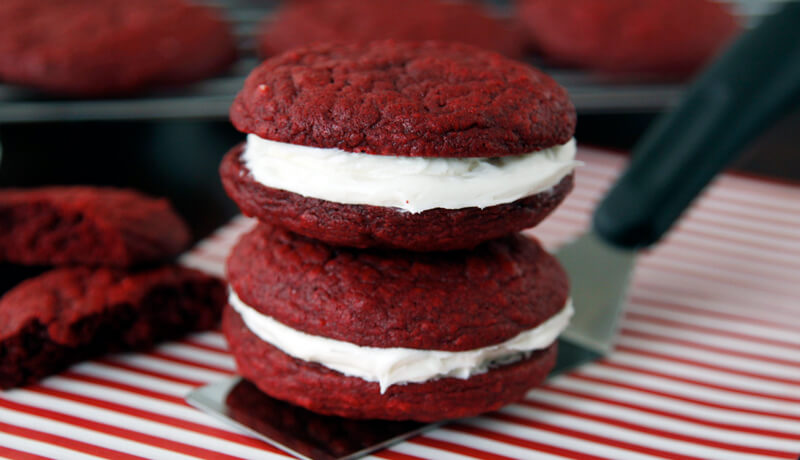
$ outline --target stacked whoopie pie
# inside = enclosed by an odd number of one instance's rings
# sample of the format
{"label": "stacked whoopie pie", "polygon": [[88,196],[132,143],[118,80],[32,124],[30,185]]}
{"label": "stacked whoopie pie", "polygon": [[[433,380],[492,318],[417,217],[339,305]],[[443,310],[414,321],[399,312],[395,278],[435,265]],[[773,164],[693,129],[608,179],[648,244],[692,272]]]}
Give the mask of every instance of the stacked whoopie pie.
{"label": "stacked whoopie pie", "polygon": [[534,240],[515,234],[542,221],[563,199],[573,186],[575,112],[564,89],[538,70],[495,53],[456,43],[381,41],[364,44],[319,44],[293,50],[268,60],[252,72],[230,111],[234,126],[248,135],[247,142],[232,149],[221,163],[224,188],[245,214],[258,218],[260,224],[240,240],[228,259],[229,304],[223,315],[223,327],[241,374],[269,395],[320,413],[356,418],[435,420],[474,415],[516,401],[545,377],[555,362],[557,335],[565,328],[572,313],[567,277],[555,259]]}

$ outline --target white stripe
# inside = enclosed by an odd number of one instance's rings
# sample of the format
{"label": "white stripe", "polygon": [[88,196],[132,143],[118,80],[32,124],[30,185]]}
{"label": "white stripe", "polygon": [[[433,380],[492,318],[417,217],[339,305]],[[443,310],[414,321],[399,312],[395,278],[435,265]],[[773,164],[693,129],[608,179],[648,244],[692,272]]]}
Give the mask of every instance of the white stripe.
{"label": "white stripe", "polygon": [[[780,359],[796,363],[796,372],[800,374],[800,352],[757,342],[743,340],[705,332],[696,332],[689,329],[652,323],[645,321],[626,318],[623,324],[625,328],[638,332],[654,334],[670,338],[690,341],[698,344],[702,344],[737,352],[747,353]],[[646,340],[650,340],[659,343],[663,342],[659,339],[642,338]]]}
{"label": "white stripe", "polygon": [[[633,460],[640,459],[653,459],[660,458],[634,451],[572,437],[544,430],[492,419],[485,417],[479,417],[464,420],[460,422],[499,433],[524,439],[555,446],[579,452],[587,452],[593,455],[619,459]],[[573,426],[568,428],[578,431],[583,431]],[[546,422],[551,423],[550,418]],[[601,434],[605,437],[605,432]]]}
{"label": "white stripe", "polygon": [[[745,428],[758,428],[783,432],[789,434],[797,434],[800,440],[800,422],[773,417],[714,408],[672,399],[641,391],[617,387],[602,383],[577,379],[566,374],[551,380],[549,384],[556,388],[575,391],[591,396],[611,399],[624,403],[628,403],[679,415],[685,415],[704,420],[739,426]],[[528,398],[538,400],[546,403],[562,400],[558,398],[576,399],[574,409],[582,410],[583,398],[553,394],[545,388],[538,388],[530,393]],[[677,423],[681,426],[695,426],[694,422],[670,420],[670,423]],[[772,442],[775,438],[765,435],[752,435]],[[662,428],[661,422],[655,423],[649,422],[645,425]],[[663,418],[665,416],[648,414],[654,420]],[[683,434],[693,435],[694,431],[689,430]],[[549,399],[541,395],[551,395],[554,399]],[[596,415],[605,415],[602,411]],[[770,447],[769,443],[762,447]],[[726,428],[725,433],[730,434]],[[677,426],[676,430],[682,429]]]}
{"label": "white stripe", "polygon": [[117,355],[110,357],[111,361],[118,362],[172,376],[209,383],[215,381],[224,380],[232,375],[229,373],[219,372],[175,362],[166,360],[151,356],[143,355],[127,355]]}
{"label": "white stripe", "polygon": [[202,251],[225,261],[229,255],[233,245],[225,244],[228,241],[217,242],[219,241],[211,241],[209,242],[202,242],[198,244],[198,247],[202,249]]}
{"label": "white stripe", "polygon": [[[600,363],[581,367],[576,373],[607,380],[621,384],[628,384],[648,390],[656,391],[681,397],[727,406],[733,411],[737,408],[754,410],[773,414],[800,417],[800,403],[795,404],[783,401],[714,388],[710,388],[697,384],[606,366]],[[712,408],[694,403],[675,400],[667,398],[673,404],[686,404],[697,409],[699,414],[704,410],[726,410]],[[747,414],[746,417],[766,417],[758,414]],[[662,396],[648,395],[654,401]],[[604,384],[593,382],[592,385],[600,386]]]}
{"label": "white stripe", "polygon": [[515,458],[535,458],[538,460],[553,460],[565,458],[560,456],[535,450],[528,449],[510,444],[497,441],[477,435],[450,430],[445,426],[427,433],[423,436],[477,449],[494,454]]}
{"label": "white stripe", "polygon": [[217,261],[213,261],[198,254],[190,252],[183,255],[178,259],[178,263],[182,265],[217,277],[224,278],[225,276],[225,270],[223,264]]}
{"label": "white stripe", "polygon": [[518,405],[504,407],[500,412],[511,414],[533,421],[540,421],[570,429],[598,435],[619,441],[660,450],[674,454],[701,456],[712,458],[726,458],[734,453],[742,459],[755,459],[770,458],[757,455],[744,454],[736,451],[735,447],[731,449],[716,448],[654,435],[590,420],[545,409],[532,409]]}
{"label": "white stripe", "polygon": [[798,394],[797,386],[775,382],[767,380],[744,376],[727,372],[709,369],[701,366],[686,364],[649,356],[644,356],[628,352],[616,351],[608,358],[608,361],[663,373],[667,373],[700,382],[706,382],[731,388],[780,397],[797,398]]}
{"label": "white stripe", "polygon": [[800,351],[800,334],[776,328],[771,328],[757,324],[722,318],[711,318],[647,305],[643,303],[630,301],[625,311],[638,313],[654,317],[686,324],[746,335],[767,340],[786,342],[786,346],[775,344],[774,346],[786,349]]}
{"label": "white stripe", "polygon": [[[0,419],[19,426],[64,437],[81,440],[83,442],[106,448],[125,452],[134,455],[144,456],[156,459],[194,459],[194,457],[143,444],[138,442],[110,435],[74,425],[16,411],[0,408]],[[27,396],[21,399],[17,397],[9,398],[9,394],[14,392],[8,392],[3,395],[7,400],[15,399],[24,404],[31,406],[36,406],[27,400]],[[45,406],[46,409],[55,410],[53,406]]]}
{"label": "white stripe", "polygon": [[687,358],[695,362],[718,366],[732,370],[758,374],[760,378],[768,379],[770,377],[797,381],[798,395],[800,395],[800,371],[797,367],[784,365],[772,362],[765,362],[755,359],[745,358],[683,345],[650,340],[636,337],[622,336],[616,340],[617,345],[624,345],[638,350],[649,351],[676,358]]}
{"label": "white stripe", "polygon": [[44,442],[0,432],[0,445],[24,452],[51,458],[83,460],[103,460],[103,458],[94,456]]}
{"label": "white stripe", "polygon": [[160,353],[182,359],[206,365],[218,367],[233,372],[236,370],[234,359],[229,353],[223,352],[214,352],[209,350],[201,349],[178,343],[168,343],[159,346],[156,350]]}
{"label": "white stripe", "polygon": [[159,392],[171,396],[182,398],[195,388],[192,386],[170,381],[124,369],[114,367],[103,364],[91,362],[86,362],[74,366],[70,370],[80,374],[108,380],[137,387]]}
{"label": "white stripe", "polygon": [[192,341],[216,348],[224,350],[228,350],[228,344],[225,338],[221,333],[217,332],[205,332],[201,333],[195,334],[189,336],[188,339]]}
{"label": "white stripe", "polygon": [[180,428],[134,416],[60,398],[35,393],[22,389],[10,395],[6,395],[7,399],[31,406],[43,408],[113,426],[122,427],[129,430],[217,452],[242,456],[248,458],[260,457],[283,458],[262,450]]}
{"label": "white stripe", "polygon": [[466,456],[426,446],[406,442],[405,442],[391,446],[389,449],[391,451],[423,458],[450,460],[457,460],[472,459],[473,457]]}

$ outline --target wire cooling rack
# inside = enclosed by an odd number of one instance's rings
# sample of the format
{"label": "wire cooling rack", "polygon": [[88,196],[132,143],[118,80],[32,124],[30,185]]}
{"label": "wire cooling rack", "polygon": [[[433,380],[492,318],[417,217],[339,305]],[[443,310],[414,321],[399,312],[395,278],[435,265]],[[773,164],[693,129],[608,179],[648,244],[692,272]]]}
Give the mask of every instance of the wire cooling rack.
{"label": "wire cooling rack", "polygon": [[[241,58],[226,74],[176,89],[162,90],[128,98],[86,100],[82,99],[56,99],[24,88],[0,84],[0,123],[63,121],[123,120],[189,119],[225,119],[230,105],[245,77],[259,62],[254,50],[255,37],[260,23],[272,15],[278,2],[266,0],[215,0],[207,2],[222,8],[233,25],[237,37]],[[630,113],[659,111],[677,102],[684,88],[680,83],[630,82],[605,80],[578,70],[554,68],[535,62],[567,89],[579,113]],[[786,0],[725,0],[734,5],[738,13],[750,24]],[[493,1],[500,15],[508,11],[508,1]]]}

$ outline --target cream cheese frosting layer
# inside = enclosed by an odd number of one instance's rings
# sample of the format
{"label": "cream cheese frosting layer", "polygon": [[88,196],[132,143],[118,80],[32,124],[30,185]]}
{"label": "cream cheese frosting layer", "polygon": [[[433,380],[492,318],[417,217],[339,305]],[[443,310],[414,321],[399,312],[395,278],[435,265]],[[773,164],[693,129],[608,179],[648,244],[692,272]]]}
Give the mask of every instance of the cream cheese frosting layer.
{"label": "cream cheese frosting layer", "polygon": [[570,299],[561,311],[533,329],[525,331],[502,343],[481,348],[457,352],[403,348],[383,348],[364,346],[305,333],[287,326],[268,316],[262,314],[245,304],[232,289],[229,296],[229,303],[241,316],[246,327],[262,340],[295,358],[319,364],[348,376],[361,378],[371,382],[378,382],[382,393],[391,385],[409,383],[418,383],[445,377],[465,379],[487,371],[492,364],[505,364],[521,359],[527,354],[550,346],[567,326],[574,310]]}
{"label": "cream cheese frosting layer", "polygon": [[576,144],[574,138],[565,144],[522,155],[490,158],[445,158],[390,156],[355,153],[333,148],[319,148],[271,141],[249,133],[244,151],[241,158],[255,180],[262,185],[332,202],[399,208],[414,213],[436,208],[457,209],[472,207],[484,208],[510,202],[551,189],[576,167]]}

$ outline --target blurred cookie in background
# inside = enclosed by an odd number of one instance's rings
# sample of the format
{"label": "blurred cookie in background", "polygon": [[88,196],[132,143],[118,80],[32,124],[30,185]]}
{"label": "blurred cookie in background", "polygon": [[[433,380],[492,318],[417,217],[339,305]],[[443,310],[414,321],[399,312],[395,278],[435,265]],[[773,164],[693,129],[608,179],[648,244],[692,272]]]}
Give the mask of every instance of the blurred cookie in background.
{"label": "blurred cookie in background", "polygon": [[236,58],[235,40],[227,24],[216,9],[179,0],[4,0],[0,4],[0,80],[34,88],[58,95],[95,97],[128,94],[155,87],[181,84],[208,77],[225,70]]}
{"label": "blurred cookie in background", "polygon": [[526,30],[532,47],[555,64],[572,66],[607,74],[665,78],[679,78],[689,76],[701,67],[741,30],[739,23],[726,6],[710,0],[516,0],[516,16]]}
{"label": "blurred cookie in background", "polygon": [[517,58],[524,54],[524,38],[519,30],[506,21],[493,17],[483,8],[477,4],[469,2],[448,2],[436,0],[369,0],[307,0],[288,2],[262,26],[262,33],[259,39],[259,51],[265,58],[298,46],[317,42],[346,41],[359,42],[388,39],[419,41],[432,40],[460,42],[499,52],[507,56]]}

